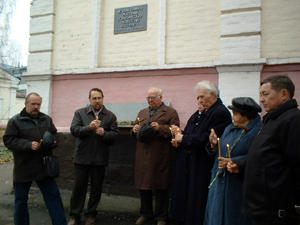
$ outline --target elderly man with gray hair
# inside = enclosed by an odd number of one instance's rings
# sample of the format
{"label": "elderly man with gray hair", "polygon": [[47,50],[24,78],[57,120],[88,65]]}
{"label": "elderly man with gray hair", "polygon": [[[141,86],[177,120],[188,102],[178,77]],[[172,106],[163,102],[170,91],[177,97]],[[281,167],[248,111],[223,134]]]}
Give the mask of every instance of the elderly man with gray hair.
{"label": "elderly man with gray hair", "polygon": [[202,225],[204,218],[207,198],[212,166],[214,161],[214,156],[209,156],[205,149],[205,147],[209,141],[209,136],[212,128],[214,129],[218,137],[220,137],[225,129],[231,122],[231,115],[227,108],[224,106],[219,96],[219,91],[216,85],[209,81],[202,81],[197,84],[195,88],[198,104],[202,105],[204,110],[200,115],[198,110],[191,116],[184,130],[177,133],[178,127],[172,125],[172,132],[176,134],[172,142],[177,147],[178,155],[173,186],[170,216],[177,220],[182,224],[189,225]]}
{"label": "elderly man with gray hair", "polygon": [[[139,225],[144,224],[153,219],[157,220],[157,225],[165,225],[168,218],[169,200],[169,190],[171,186],[171,165],[172,153],[174,150],[171,144],[172,135],[170,131],[171,125],[179,126],[179,118],[176,110],[166,105],[162,101],[162,90],[158,88],[153,87],[148,90],[146,98],[148,102],[149,107],[141,110],[138,114],[136,124],[131,131],[131,135],[137,138],[137,144],[135,170],[135,188],[139,190],[141,202],[140,213],[141,216],[137,219],[136,224]],[[153,194],[155,194],[155,207],[152,206],[153,198]]]}

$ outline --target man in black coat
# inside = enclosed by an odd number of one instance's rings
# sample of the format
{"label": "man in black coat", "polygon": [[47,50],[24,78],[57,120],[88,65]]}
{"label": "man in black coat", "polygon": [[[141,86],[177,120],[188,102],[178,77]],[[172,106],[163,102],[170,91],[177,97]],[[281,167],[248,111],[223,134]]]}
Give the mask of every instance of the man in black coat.
{"label": "man in black coat", "polygon": [[208,155],[205,149],[205,147],[209,141],[209,134],[213,128],[219,138],[225,129],[231,122],[231,115],[227,108],[222,103],[219,97],[219,91],[215,84],[209,81],[202,81],[197,84],[195,88],[197,95],[198,104],[202,105],[204,110],[200,115],[198,110],[191,116],[184,130],[178,132],[178,127],[174,126],[172,127],[172,131],[176,136],[172,141],[174,146],[178,146],[178,157],[175,172],[175,176],[173,186],[170,216],[186,225],[202,225],[204,218],[209,184],[214,158]]}
{"label": "man in black coat", "polygon": [[242,212],[254,220],[256,225],[265,225],[276,224],[299,225],[299,216],[296,211],[300,206],[300,140],[299,136],[300,132],[300,114],[296,100],[292,99],[294,95],[295,87],[293,83],[289,77],[282,75],[275,75],[267,78],[261,82],[260,95],[260,101],[262,105],[267,113],[263,118],[263,124],[261,130],[255,138],[249,151],[246,167],[243,190],[243,194],[244,198],[243,203]]}
{"label": "man in black coat", "polygon": [[[3,140],[6,147],[13,152],[14,159],[13,182],[15,194],[14,221],[16,225],[29,225],[30,223],[28,208],[27,204],[29,191],[33,181],[36,182],[42,194],[51,218],[54,225],[66,225],[66,219],[62,201],[60,195],[56,182],[54,178],[45,178],[43,168],[43,158],[51,154],[52,149],[58,141],[57,132],[51,118],[47,115],[39,111],[42,103],[42,99],[40,95],[36,93],[29,93],[25,100],[25,107],[22,111],[11,118],[8,122]],[[46,140],[41,141],[46,131],[51,133],[54,139],[53,143],[48,143],[49,146],[46,145]]]}
{"label": "man in black coat", "polygon": [[78,225],[81,221],[81,214],[85,202],[89,179],[90,179],[90,195],[87,206],[87,211],[85,215],[87,218],[85,225],[95,225],[96,223],[97,210],[96,210],[101,198],[102,188],[105,172],[105,168],[108,164],[109,150],[110,146],[116,141],[119,133],[116,116],[111,111],[107,110],[103,104],[104,95],[101,89],[97,88],[92,88],[89,93],[89,98],[90,104],[75,111],[70,129],[73,136],[77,138],[74,159],[74,184],[70,204],[70,214],[71,218],[68,225]]}

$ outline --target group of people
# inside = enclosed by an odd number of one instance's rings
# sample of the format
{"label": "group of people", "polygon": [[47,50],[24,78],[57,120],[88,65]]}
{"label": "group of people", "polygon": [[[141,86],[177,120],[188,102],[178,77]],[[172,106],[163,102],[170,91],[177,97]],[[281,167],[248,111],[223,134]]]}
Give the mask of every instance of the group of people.
{"label": "group of people", "polygon": [[[34,180],[40,189],[51,218],[53,225],[67,225],[67,222],[63,205],[58,187],[54,178],[44,177],[43,168],[44,157],[52,154],[52,149],[56,147],[58,140],[57,131],[50,117],[40,111],[42,101],[42,97],[37,93],[29,93],[25,100],[25,107],[21,112],[10,119],[7,126],[3,139],[5,146],[9,149],[13,151],[14,160],[13,183],[15,194],[14,219],[16,225],[29,225],[30,221],[28,207],[27,203],[29,190]],[[89,180],[90,182],[90,194],[85,215],[87,217],[85,225],[96,225],[97,207],[101,198],[105,169],[108,164],[109,148],[114,143],[117,138],[119,133],[116,116],[103,105],[104,94],[99,88],[92,88],[89,93],[89,98],[90,104],[75,111],[70,129],[73,136],[77,138],[75,153],[73,158],[74,166],[74,183],[70,203],[70,214],[71,218],[68,224],[75,225],[81,223],[81,215],[85,202]],[[44,135],[47,131],[51,133],[53,138],[53,145],[50,149],[45,144]]]}
{"label": "group of people", "polygon": [[[275,224],[298,225],[300,209],[300,156],[299,152],[300,114],[296,100],[294,98],[295,86],[289,77],[284,75],[274,75],[261,82],[260,93],[260,102],[267,114],[261,119],[259,114],[263,109],[250,97],[233,98],[229,108],[233,114],[222,104],[217,86],[209,81],[199,82],[194,89],[197,95],[198,109],[189,119],[184,129],[180,129],[178,113],[175,109],[164,104],[162,90],[158,88],[150,88],[146,96],[149,106],[138,113],[135,126],[131,129],[131,136],[137,139],[135,174],[135,188],[139,190],[140,198],[140,216],[134,224],[140,225],[155,220],[158,225],[166,225],[169,216],[183,225],[252,225],[268,225]],[[43,100],[38,93],[29,93],[26,98],[24,110],[9,120],[3,140],[7,148],[13,151],[14,159],[14,170],[13,181],[15,192],[15,203],[14,214],[15,224],[30,225],[27,205],[29,189],[33,181],[37,183],[42,193],[54,225],[63,225],[67,223],[59,191],[54,178],[43,178],[43,158],[52,152],[44,146],[42,141],[44,133],[48,131],[54,136],[53,148],[58,144],[57,131],[50,117],[39,111]],[[89,180],[91,187],[86,213],[86,225],[96,225],[97,208],[101,197],[105,168],[108,164],[109,147],[118,139],[117,117],[103,105],[104,96],[102,90],[93,87],[89,93],[90,104],[80,109],[76,110],[70,128],[72,135],[77,138],[74,159],[74,184],[70,202],[70,220],[68,225],[80,224]],[[176,152],[176,166],[172,172],[172,160]],[[153,208],[153,198],[156,202]]]}

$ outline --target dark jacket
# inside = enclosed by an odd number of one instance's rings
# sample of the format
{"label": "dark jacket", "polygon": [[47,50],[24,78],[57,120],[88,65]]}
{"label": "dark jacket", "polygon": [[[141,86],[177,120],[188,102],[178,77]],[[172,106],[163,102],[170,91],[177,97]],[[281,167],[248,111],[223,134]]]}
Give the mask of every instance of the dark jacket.
{"label": "dark jacket", "polygon": [[[153,140],[148,143],[142,143],[138,141],[137,145],[135,167],[135,185],[136,189],[149,190],[165,190],[170,188],[171,184],[171,165],[172,153],[174,150],[171,144],[172,135],[170,131],[170,125],[175,125],[179,126],[179,118],[176,110],[163,104],[158,110],[152,118],[150,118],[149,109],[150,108],[146,108],[140,111],[137,117],[140,119],[141,126],[147,122],[157,122],[160,126],[160,128]],[[131,135],[134,136],[133,131],[131,131]]]}
{"label": "dark jacket", "polygon": [[13,180],[16,182],[24,182],[38,180],[43,180],[43,157],[50,154],[51,150],[46,149],[42,147],[38,151],[34,151],[30,148],[33,141],[40,142],[45,132],[48,131],[53,134],[58,143],[57,131],[51,119],[47,114],[39,113],[35,121],[27,112],[25,108],[21,111],[21,113],[14,116],[9,120],[7,126],[3,139],[5,145],[8,149],[13,151],[14,161],[14,165]]}
{"label": "dark jacket", "polygon": [[[242,194],[243,174],[228,173],[227,169],[220,170],[219,167],[219,159],[218,161],[219,154],[217,154],[211,175],[211,186],[209,190],[205,215],[205,225],[251,225],[255,222],[241,213],[242,201]],[[221,156],[228,158],[228,151],[227,144],[229,144],[231,148],[231,156],[234,163],[239,159],[243,158],[247,158],[248,151],[254,138],[257,134],[261,126],[261,117],[257,114],[256,118],[250,122],[245,128],[237,127],[231,124],[226,128],[220,140],[221,152]],[[209,154],[212,154],[210,146],[208,142],[207,149]]]}
{"label": "dark jacket", "polygon": [[[277,109],[270,113],[266,114],[263,118],[263,127],[255,138],[249,151],[246,165],[245,178],[243,189],[244,198],[242,212],[255,220],[260,220],[275,224],[299,224],[298,217],[293,205],[300,205],[300,113],[298,109],[296,100],[292,99],[281,105]],[[279,218],[280,215],[287,218]],[[286,220],[291,220],[287,223]]]}
{"label": "dark jacket", "polygon": [[99,115],[99,120],[101,120],[101,124],[100,127],[104,128],[105,131],[104,136],[97,135],[95,130],[90,130],[89,125],[95,118],[91,105],[86,106],[86,107],[76,110],[72,121],[70,129],[73,136],[77,138],[76,142],[76,146],[74,158],[73,162],[77,164],[90,165],[108,165],[109,150],[110,146],[117,140],[119,129],[118,131],[117,118],[111,111],[107,110],[104,105]]}
{"label": "dark jacket", "polygon": [[217,102],[199,116],[198,110],[191,116],[183,133],[184,135],[182,141],[180,144],[175,172],[175,176],[173,185],[171,207],[171,217],[180,221],[185,221],[185,225],[199,225],[203,224],[204,216],[212,166],[214,161],[214,157],[208,155],[205,148],[207,143],[209,142],[209,136],[211,129],[215,129],[217,136],[220,137],[225,129],[231,122],[231,115],[227,108],[223,105],[221,100],[219,98]]}

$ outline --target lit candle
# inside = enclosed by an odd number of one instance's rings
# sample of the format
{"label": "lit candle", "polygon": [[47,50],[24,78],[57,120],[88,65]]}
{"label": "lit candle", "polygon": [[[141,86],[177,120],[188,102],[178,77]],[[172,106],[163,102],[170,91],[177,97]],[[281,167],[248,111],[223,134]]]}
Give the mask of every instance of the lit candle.
{"label": "lit candle", "polygon": [[172,128],[170,126],[169,128],[172,135],[172,138],[174,138],[174,134],[172,132]]}
{"label": "lit candle", "polygon": [[[176,134],[178,134],[180,129],[178,127],[176,130]],[[178,145],[178,144],[176,140],[175,141],[175,146],[177,149]]]}
{"label": "lit candle", "polygon": [[[229,158],[230,167],[231,166],[232,162],[231,155],[230,145],[228,143],[227,145]],[[230,172],[232,172],[232,169],[230,168]]]}
{"label": "lit candle", "polygon": [[218,142],[218,147],[219,153],[219,157],[221,157],[221,149],[220,142],[220,138],[217,138]]}
{"label": "lit candle", "polygon": [[140,121],[139,117],[137,118],[138,122],[138,123],[140,127]]}
{"label": "lit candle", "polygon": [[[173,128],[169,127],[170,130],[172,135],[172,139],[175,139],[175,138],[175,134],[173,132],[172,134],[172,129]],[[175,147],[177,147],[177,144],[176,139],[175,142]]]}

